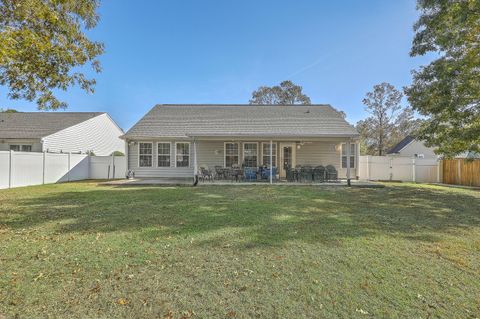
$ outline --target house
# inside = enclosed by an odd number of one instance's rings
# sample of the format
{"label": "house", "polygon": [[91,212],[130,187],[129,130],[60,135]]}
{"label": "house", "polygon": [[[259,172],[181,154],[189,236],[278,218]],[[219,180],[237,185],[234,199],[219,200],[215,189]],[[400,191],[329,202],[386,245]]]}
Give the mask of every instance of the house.
{"label": "house", "polygon": [[116,151],[125,152],[125,143],[120,137],[124,133],[107,113],[97,112],[20,112],[16,113],[0,113],[0,151],[6,151],[10,150],[28,152],[79,152],[83,153],[92,152],[96,155],[108,155]]}
{"label": "house", "polygon": [[[359,135],[353,126],[346,122],[341,113],[329,105],[164,105],[155,106],[123,136],[127,145],[128,169],[133,170],[136,177],[144,178],[159,177],[193,177],[198,167],[231,167],[235,165],[250,167],[270,166],[271,161],[280,178],[285,178],[288,167],[299,165],[333,165],[338,171],[340,177],[346,178],[349,164],[351,178],[359,174],[357,169],[359,156],[358,147]],[[347,162],[347,154],[351,160]]]}
{"label": "house", "polygon": [[422,142],[424,141],[417,140],[412,136],[408,135],[402,140],[390,149],[387,153],[388,156],[410,157],[419,158],[432,158],[436,159],[438,156],[434,152],[434,148],[428,147]]}

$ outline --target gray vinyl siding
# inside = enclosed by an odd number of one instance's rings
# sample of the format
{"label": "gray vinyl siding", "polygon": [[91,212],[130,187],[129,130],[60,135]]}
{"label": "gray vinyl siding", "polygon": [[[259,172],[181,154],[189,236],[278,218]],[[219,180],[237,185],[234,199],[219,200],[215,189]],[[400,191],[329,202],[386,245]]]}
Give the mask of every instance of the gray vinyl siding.
{"label": "gray vinyl siding", "polygon": [[206,167],[213,168],[216,166],[224,166],[224,141],[197,141],[197,161],[198,167]]}
{"label": "gray vinyl siding", "polygon": [[32,152],[42,152],[42,145],[39,139],[2,139],[0,142],[0,151],[9,151],[10,149],[10,145],[32,145]]}
{"label": "gray vinyl siding", "polygon": [[[316,142],[306,143],[296,150],[296,165],[312,165],[310,166],[324,165],[322,166],[332,165],[336,168],[339,173],[339,178],[346,178],[346,169],[341,169],[341,147],[338,146],[343,142]],[[356,176],[356,168],[351,168],[351,176],[352,178]],[[358,166],[358,155],[356,161]]]}
{"label": "gray vinyl siding", "polygon": [[102,114],[93,118],[45,137],[43,147],[45,151],[58,152],[80,152],[84,153],[88,151],[92,151],[99,156],[109,155],[115,151],[120,151],[125,154],[125,143],[120,137],[123,133],[111,119],[107,114]]}
{"label": "gray vinyl siding", "polygon": [[[180,178],[193,177],[193,143],[190,141],[185,141],[177,140],[179,141],[153,140],[142,140],[129,143],[128,148],[128,165],[129,169],[134,170],[136,177],[145,178],[161,177],[172,178]],[[190,152],[189,167],[175,167],[175,142],[190,142]],[[153,150],[152,167],[139,167],[139,159],[138,155],[139,149],[139,143],[153,143]],[[157,142],[170,142],[170,167],[158,167],[157,148]]]}
{"label": "gray vinyl siding", "polygon": [[423,141],[419,141],[415,140],[409,144],[402,149],[399,153],[398,156],[414,157],[416,153],[417,154],[423,154],[425,159],[426,158],[437,158],[437,156],[434,152],[433,148],[426,147]]}

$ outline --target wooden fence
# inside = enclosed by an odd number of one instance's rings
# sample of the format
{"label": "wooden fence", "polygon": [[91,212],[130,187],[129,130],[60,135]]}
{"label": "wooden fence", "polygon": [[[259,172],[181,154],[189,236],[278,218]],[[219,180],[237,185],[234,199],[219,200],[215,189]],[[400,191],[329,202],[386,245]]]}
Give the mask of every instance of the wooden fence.
{"label": "wooden fence", "polygon": [[443,183],[450,184],[470,186],[480,186],[480,159],[477,159],[468,161],[464,159],[447,159],[442,161],[443,163]]}

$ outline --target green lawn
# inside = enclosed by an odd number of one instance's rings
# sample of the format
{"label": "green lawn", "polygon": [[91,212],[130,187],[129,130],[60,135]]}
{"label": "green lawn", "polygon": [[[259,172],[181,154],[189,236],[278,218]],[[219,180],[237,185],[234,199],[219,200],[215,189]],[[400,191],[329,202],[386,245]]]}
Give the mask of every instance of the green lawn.
{"label": "green lawn", "polygon": [[170,187],[114,187],[98,186],[94,183],[71,183],[0,191],[0,316],[25,318],[46,317],[87,318],[325,318],[361,318],[380,317],[427,318],[432,317],[471,318],[480,317],[480,191],[407,184],[389,184],[383,189],[248,186]]}

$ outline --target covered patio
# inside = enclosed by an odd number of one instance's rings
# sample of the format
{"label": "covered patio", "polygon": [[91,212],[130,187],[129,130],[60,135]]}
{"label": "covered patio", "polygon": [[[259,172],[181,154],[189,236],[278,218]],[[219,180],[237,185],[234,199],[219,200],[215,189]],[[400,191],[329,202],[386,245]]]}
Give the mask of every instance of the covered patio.
{"label": "covered patio", "polygon": [[358,140],[350,138],[305,138],[301,140],[285,139],[277,140],[261,138],[244,137],[230,138],[229,140],[203,137],[192,137],[193,176],[196,181],[205,182],[233,182],[268,183],[272,184],[276,182],[300,183],[337,183],[341,180],[349,181],[357,178],[356,169],[358,161]]}

